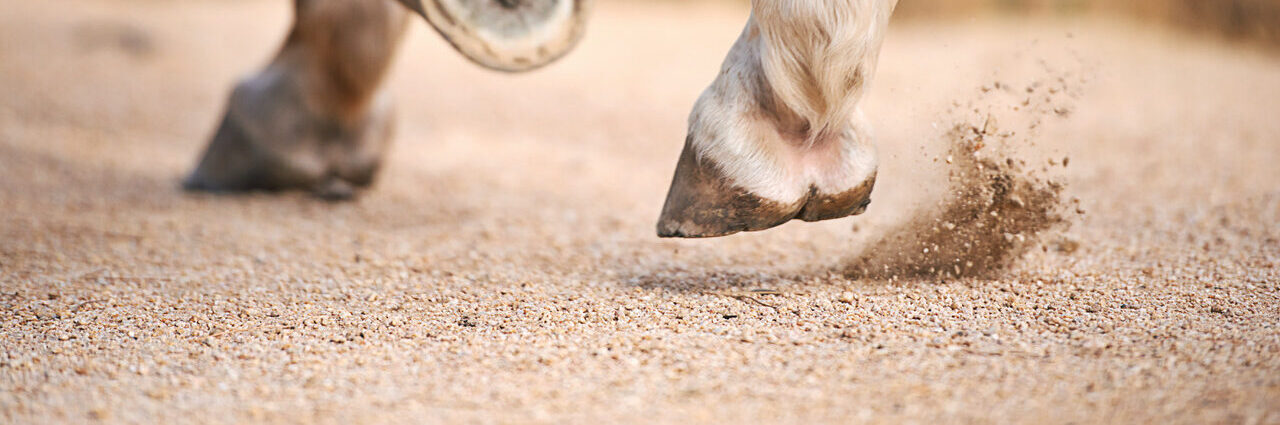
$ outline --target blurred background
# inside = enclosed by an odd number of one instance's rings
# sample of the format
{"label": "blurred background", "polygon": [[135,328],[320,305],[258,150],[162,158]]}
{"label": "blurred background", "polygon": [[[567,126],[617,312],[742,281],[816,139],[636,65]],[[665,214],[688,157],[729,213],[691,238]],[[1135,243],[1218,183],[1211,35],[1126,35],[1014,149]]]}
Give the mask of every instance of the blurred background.
{"label": "blurred background", "polygon": [[[1231,39],[1245,40],[1275,48],[1280,45],[1280,0],[901,0],[894,16],[899,20],[934,19],[968,19],[992,13],[1071,17],[1094,15],[1121,17],[1149,23],[1154,23]],[[728,0],[734,3],[749,3],[745,0]]]}
{"label": "blurred background", "polygon": [[954,18],[959,14],[990,12],[1060,15],[1108,14],[1236,39],[1252,41],[1274,48],[1280,45],[1280,1],[1274,0],[902,0],[896,12],[898,19],[933,18]]}
{"label": "blurred background", "polygon": [[[1280,254],[1280,0],[901,0],[862,108],[875,129],[881,162],[873,202],[866,215],[709,240],[660,240],[653,229],[685,139],[690,108],[715,75],[749,14],[748,0],[600,0],[581,46],[560,62],[528,75],[494,74],[463,59],[422,22],[414,22],[387,83],[398,110],[396,137],[378,184],[356,202],[328,204],[297,193],[224,196],[185,193],[178,188],[217,124],[232,86],[275,56],[291,22],[291,0],[0,0],[0,423],[182,423],[214,417],[233,423],[372,423],[435,417],[446,423],[686,422],[713,417],[725,423],[876,423],[1264,423],[1280,418],[1280,340],[1276,332]],[[840,271],[867,243],[928,208],[948,182],[949,129],[995,125],[1031,170],[1063,182],[1062,199],[1072,208],[1071,227],[1050,233],[1002,279],[960,282],[885,282],[846,278]],[[758,306],[717,292],[757,288],[782,291]]]}

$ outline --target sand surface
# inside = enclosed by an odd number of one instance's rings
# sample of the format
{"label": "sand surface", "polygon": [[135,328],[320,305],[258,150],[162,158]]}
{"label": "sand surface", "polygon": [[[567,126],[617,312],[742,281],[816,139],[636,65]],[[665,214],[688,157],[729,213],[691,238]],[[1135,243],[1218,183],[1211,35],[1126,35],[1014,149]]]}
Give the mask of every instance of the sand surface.
{"label": "sand surface", "polygon": [[[286,27],[289,1],[162,1],[7,1],[0,9],[0,423],[371,423],[862,422],[885,423],[1280,423],[1280,57],[1120,22],[990,19],[894,24],[864,109],[879,134],[882,165],[872,207],[865,216],[711,240],[658,240],[653,228],[684,138],[686,115],[740,29],[748,11],[739,6],[604,2],[581,49],[550,69],[524,76],[495,75],[467,63],[418,22],[392,75],[401,117],[393,154],[377,187],[355,203],[327,204],[301,194],[226,196],[182,193],[177,183],[197,158],[236,77],[266,62]],[[1044,178],[1060,181],[1067,225],[1044,230],[1010,268],[988,276],[964,277],[902,272],[850,273],[865,248],[935,208],[947,191],[949,131],[958,124],[984,125],[989,115],[1012,134],[1000,148]]]}

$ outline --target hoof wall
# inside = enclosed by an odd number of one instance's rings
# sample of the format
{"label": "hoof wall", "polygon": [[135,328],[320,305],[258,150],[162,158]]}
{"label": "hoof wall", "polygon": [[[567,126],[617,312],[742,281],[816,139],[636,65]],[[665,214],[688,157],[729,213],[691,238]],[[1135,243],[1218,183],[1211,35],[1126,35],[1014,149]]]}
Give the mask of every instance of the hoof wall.
{"label": "hoof wall", "polygon": [[796,219],[812,222],[840,218],[865,212],[874,182],[874,175],[849,190],[833,195],[823,194],[811,188],[808,195],[793,203],[784,203],[760,197],[732,184],[710,160],[700,158],[687,143],[680,159],[656,229],[660,238],[707,238],[768,229]]}

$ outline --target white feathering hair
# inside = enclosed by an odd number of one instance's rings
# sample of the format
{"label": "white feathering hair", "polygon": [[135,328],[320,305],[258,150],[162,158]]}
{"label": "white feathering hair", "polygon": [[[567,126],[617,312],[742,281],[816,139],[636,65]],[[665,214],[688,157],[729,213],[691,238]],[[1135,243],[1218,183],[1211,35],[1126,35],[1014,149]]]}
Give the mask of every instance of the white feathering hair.
{"label": "white feathering hair", "polygon": [[[803,200],[815,187],[822,193],[842,193],[874,176],[877,164],[869,126],[859,113],[858,102],[873,73],[884,32],[897,0],[752,0],[753,12],[736,43],[731,48],[715,81],[702,93],[689,116],[689,136],[687,140],[699,160],[712,162],[730,183],[757,196],[786,204]],[[812,169],[794,163],[796,150],[815,148],[819,140],[839,145],[840,163]],[[796,147],[791,137],[798,129],[805,133]],[[777,114],[771,119],[764,119],[763,114]]]}
{"label": "white feathering hair", "polygon": [[885,27],[898,0],[752,0],[753,18],[761,35],[760,58],[761,66],[776,99],[809,124],[808,144],[841,128],[848,121],[874,70]]}

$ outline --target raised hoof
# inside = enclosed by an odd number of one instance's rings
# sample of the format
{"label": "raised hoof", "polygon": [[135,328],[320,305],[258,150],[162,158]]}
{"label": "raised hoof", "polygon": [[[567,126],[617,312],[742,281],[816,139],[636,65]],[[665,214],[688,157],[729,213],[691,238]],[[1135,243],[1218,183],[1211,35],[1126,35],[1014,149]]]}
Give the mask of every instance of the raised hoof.
{"label": "raised hoof", "polygon": [[774,227],[795,219],[812,222],[862,214],[869,204],[874,180],[874,174],[859,184],[839,194],[824,194],[811,187],[807,195],[794,202],[786,203],[763,198],[733,184],[710,159],[699,157],[690,145],[686,144],[677,166],[674,178],[657,225],[658,237],[701,238],[724,236],[746,231],[758,231]]}

